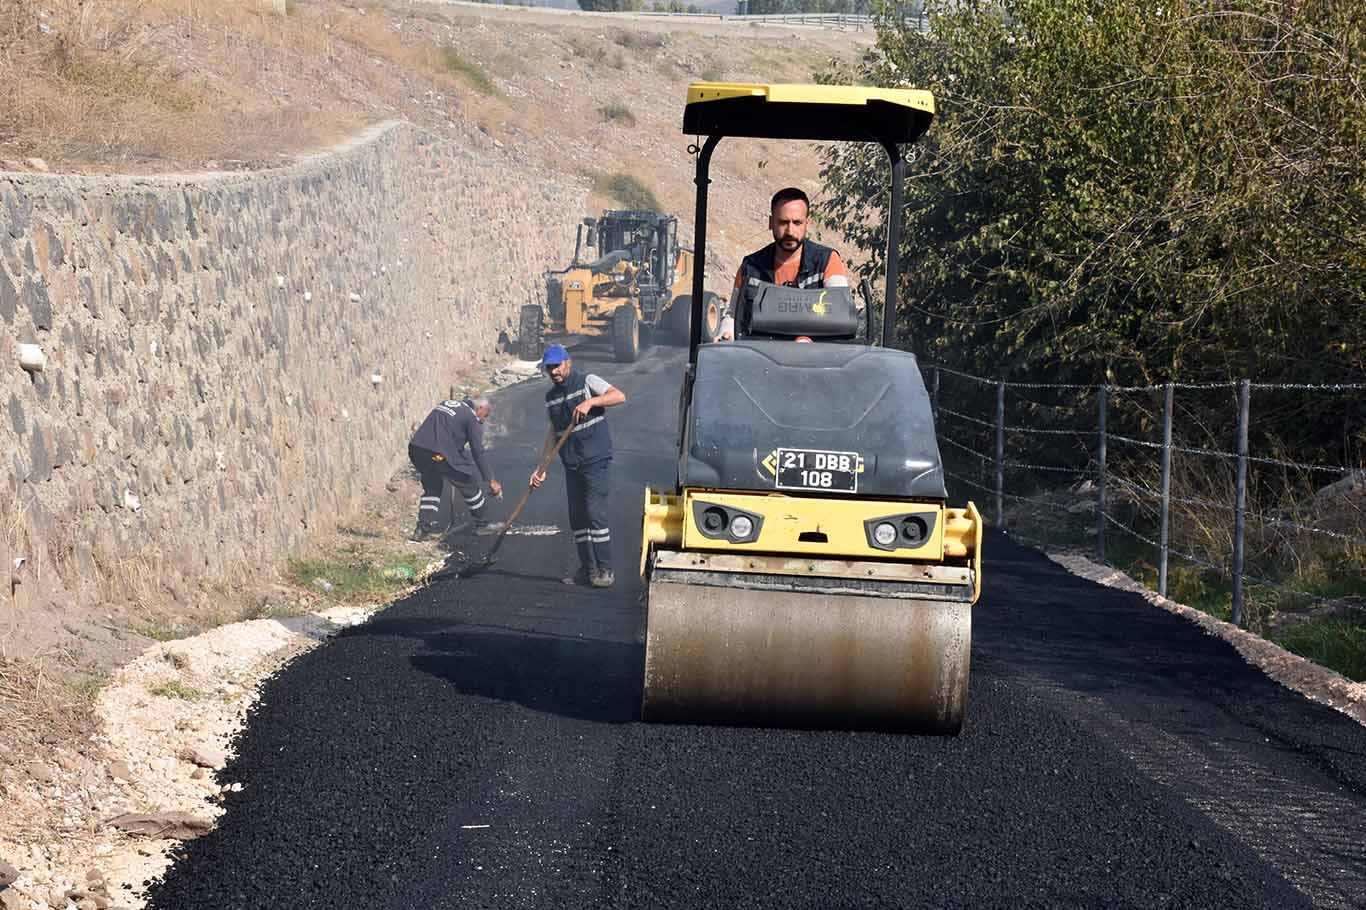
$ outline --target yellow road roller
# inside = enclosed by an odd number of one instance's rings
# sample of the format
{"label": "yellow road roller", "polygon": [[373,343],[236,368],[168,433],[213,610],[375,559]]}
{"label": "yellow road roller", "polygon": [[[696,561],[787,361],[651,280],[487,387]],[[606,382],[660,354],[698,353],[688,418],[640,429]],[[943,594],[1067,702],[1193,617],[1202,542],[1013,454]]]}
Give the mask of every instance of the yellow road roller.
{"label": "yellow road roller", "polygon": [[841,86],[694,83],[689,89],[683,132],[697,137],[694,289],[689,358],[681,395],[678,476],[673,490],[646,489],[641,564],[648,610],[642,714],[646,721],[954,733],[962,727],[968,691],[972,608],[980,593],[982,523],[975,506],[949,507],[928,393],[914,355],[890,347],[896,310],[895,281],[887,281],[880,344],[875,344],[871,300],[860,308],[848,288],[803,289],[751,280],[735,294],[735,340],[701,345],[709,164],[723,137],[877,142],[891,161],[887,274],[897,275],[904,169],[900,148],[924,135],[934,117],[934,98],[925,91]]}

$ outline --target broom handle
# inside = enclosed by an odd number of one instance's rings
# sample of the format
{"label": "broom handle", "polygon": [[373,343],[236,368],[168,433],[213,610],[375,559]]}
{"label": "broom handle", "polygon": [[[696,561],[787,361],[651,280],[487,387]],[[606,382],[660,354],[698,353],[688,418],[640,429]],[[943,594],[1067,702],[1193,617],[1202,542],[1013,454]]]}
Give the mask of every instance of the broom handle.
{"label": "broom handle", "polygon": [[[504,525],[490,550],[487,558],[491,558],[493,554],[497,552],[505,536],[527,502],[534,487],[529,483]],[[561,433],[552,449],[542,460],[537,467],[536,473],[540,473],[546,470],[563,445],[572,431],[576,422],[572,423]]]}

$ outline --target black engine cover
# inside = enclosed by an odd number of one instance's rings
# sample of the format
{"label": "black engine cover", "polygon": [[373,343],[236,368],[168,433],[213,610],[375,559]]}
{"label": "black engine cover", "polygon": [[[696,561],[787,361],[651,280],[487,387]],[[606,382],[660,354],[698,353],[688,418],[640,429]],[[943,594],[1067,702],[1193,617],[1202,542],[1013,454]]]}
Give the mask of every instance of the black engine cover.
{"label": "black engine cover", "polygon": [[685,451],[680,466],[680,481],[684,486],[754,491],[778,490],[778,449],[804,457],[812,468],[836,461],[818,453],[852,453],[860,457],[855,489],[840,488],[837,472],[832,495],[945,500],[944,475],[928,396],[915,356],[898,350],[851,344],[746,340],[700,347],[686,426]]}

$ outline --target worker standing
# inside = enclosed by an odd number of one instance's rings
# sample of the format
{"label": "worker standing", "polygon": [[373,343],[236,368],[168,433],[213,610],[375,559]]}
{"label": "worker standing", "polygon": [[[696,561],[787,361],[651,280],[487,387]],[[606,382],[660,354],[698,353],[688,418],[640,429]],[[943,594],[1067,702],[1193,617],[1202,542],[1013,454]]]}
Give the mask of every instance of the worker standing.
{"label": "worker standing", "polygon": [[[558,454],[565,469],[569,519],[580,565],[576,573],[564,579],[565,583],[607,588],[613,586],[614,578],[610,552],[609,499],[612,446],[605,410],[625,402],[625,394],[597,375],[575,370],[568,352],[562,345],[552,344],[543,352],[542,365],[553,384],[545,399],[550,424],[541,455],[543,461],[561,434],[573,427]],[[546,477],[545,470],[538,469],[531,474],[530,485],[538,488]]]}
{"label": "worker standing", "polygon": [[[416,527],[411,539],[419,541],[446,531],[441,520],[443,485],[448,481],[457,489],[470,512],[478,531],[487,528],[493,524],[485,519],[487,501],[480,484],[473,475],[476,469],[494,496],[501,497],[502,488],[487,465],[483,444],[483,423],[492,411],[489,401],[482,396],[460,400],[446,400],[435,406],[413,436],[409,445],[410,460],[420,475],[423,488]],[[455,524],[453,514],[449,524]]]}

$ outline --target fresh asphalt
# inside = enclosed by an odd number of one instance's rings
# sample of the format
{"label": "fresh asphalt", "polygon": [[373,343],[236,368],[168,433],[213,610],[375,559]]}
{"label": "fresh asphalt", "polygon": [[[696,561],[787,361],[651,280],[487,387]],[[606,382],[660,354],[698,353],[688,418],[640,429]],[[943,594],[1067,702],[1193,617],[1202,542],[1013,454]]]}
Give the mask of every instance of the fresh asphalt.
{"label": "fresh asphalt", "polygon": [[[1081,580],[1000,534],[987,538],[984,597],[976,608],[967,726],[957,738],[639,723],[645,614],[637,566],[643,485],[672,486],[681,352],[656,348],[633,366],[606,363],[600,350],[580,349],[575,359],[624,389],[629,401],[609,413],[615,444],[612,528],[617,584],[610,592],[567,587],[558,580],[575,564],[568,536],[509,536],[494,567],[479,576],[435,582],[297,659],[266,683],[221,781],[241,782],[216,830],[185,845],[173,866],[148,892],[152,908],[206,908],[524,908],[1161,907],[1230,908],[1366,907],[1366,728],[1267,679],[1220,640],[1132,595]],[[512,387],[495,396],[496,470],[513,494],[532,467],[544,434],[543,379]],[[555,468],[518,523],[565,525],[562,473]]]}

